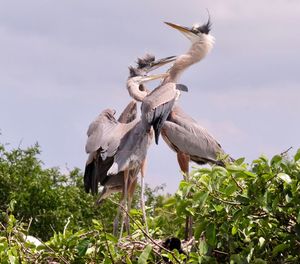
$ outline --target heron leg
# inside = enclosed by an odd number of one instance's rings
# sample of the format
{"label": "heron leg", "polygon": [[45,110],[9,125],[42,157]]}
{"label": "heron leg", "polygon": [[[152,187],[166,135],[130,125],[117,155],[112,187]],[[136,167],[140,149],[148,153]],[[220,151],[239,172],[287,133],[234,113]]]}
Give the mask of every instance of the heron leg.
{"label": "heron leg", "polygon": [[[130,212],[134,193],[136,188],[137,182],[137,174],[134,168],[130,173],[128,187],[128,196],[129,194],[128,201],[128,211]],[[130,223],[130,218],[129,221]]]}
{"label": "heron leg", "polygon": [[129,208],[128,190],[129,171],[129,170],[125,170],[124,173],[124,195],[125,205],[124,207],[125,211],[123,215],[125,214],[125,228],[128,235],[130,232],[128,212],[129,213],[128,207]]}
{"label": "heron leg", "polygon": [[118,230],[119,221],[121,209],[119,205],[117,213],[114,220],[113,227],[113,235],[116,236],[117,236]]}
{"label": "heron leg", "polygon": [[147,163],[146,159],[142,162],[141,167],[141,206],[143,217],[143,218],[145,225],[146,232],[147,234],[149,233],[148,230],[147,217],[145,208],[144,191],[145,186],[144,185],[144,180],[146,168]]}
{"label": "heron leg", "polygon": [[[178,152],[177,155],[177,159],[182,172],[183,172],[183,176],[185,181],[189,182],[189,166],[190,156],[184,153],[180,152]],[[188,241],[192,238],[193,234],[192,226],[193,224],[192,216],[188,215],[186,218],[185,229],[185,240]],[[189,194],[188,192],[187,197],[190,198],[191,196],[190,192]]]}
{"label": "heron leg", "polygon": [[[126,205],[126,201],[124,195],[124,188],[123,190],[122,197],[120,203],[119,209],[117,209],[121,212],[122,210],[121,219],[121,224],[120,228],[119,241],[122,237],[124,224],[124,220],[125,214],[124,210],[126,210],[125,203]],[[119,215],[118,217],[117,224],[118,224],[119,219]]]}
{"label": "heron leg", "polygon": [[183,176],[185,181],[188,181],[189,179],[189,163],[190,159],[189,155],[188,155],[184,153],[179,151],[178,153],[177,151],[177,157],[178,163],[182,172],[183,172]]}
{"label": "heron leg", "polygon": [[127,232],[129,232],[129,228],[128,225],[129,225],[127,213],[128,213],[128,207],[127,209],[128,201],[128,182],[129,172],[128,170],[124,170],[123,186],[122,195],[122,203],[121,203],[123,208],[122,217],[121,228],[120,230],[119,241],[122,237],[123,233],[124,219],[125,221],[125,228]]}

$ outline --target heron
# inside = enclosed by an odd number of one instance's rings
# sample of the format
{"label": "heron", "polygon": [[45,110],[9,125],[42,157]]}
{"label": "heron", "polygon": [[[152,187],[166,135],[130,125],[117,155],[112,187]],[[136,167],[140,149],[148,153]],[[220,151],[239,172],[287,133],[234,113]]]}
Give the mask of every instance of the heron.
{"label": "heron", "polygon": [[[137,176],[140,170],[142,175],[141,179],[144,179],[145,161],[147,150],[151,142],[152,135],[150,130],[144,128],[142,122],[136,118],[136,102],[131,102],[123,112],[118,121],[114,118],[115,110],[111,109],[104,110],[90,125],[88,131],[88,139],[86,145],[86,151],[89,155],[85,171],[85,185],[86,191],[92,190],[92,193],[96,193],[98,189],[98,182],[105,186],[100,196],[99,201],[107,197],[111,192],[122,191],[121,206],[125,203],[126,211],[130,207],[131,199],[136,186]],[[167,74],[163,74],[150,76],[139,76],[132,68],[131,74],[128,80],[132,86],[136,85],[142,89],[142,84],[145,82],[166,77]],[[150,66],[142,72],[149,71],[161,66],[175,59],[169,57],[158,61],[148,61]],[[116,234],[120,209],[119,207],[117,215],[114,221],[114,234]],[[128,233],[129,231],[129,224],[127,219],[125,224]],[[142,206],[144,220],[146,220],[144,205]],[[122,235],[123,223],[119,234]],[[141,194],[143,196],[143,187]]]}
{"label": "heron", "polygon": [[178,56],[169,72],[169,76],[165,78],[161,85],[160,85],[146,96],[143,100],[142,105],[142,119],[154,128],[155,138],[156,145],[158,144],[159,136],[164,123],[169,115],[175,102],[180,97],[180,91],[187,91],[186,86],[177,84],[180,75],[190,66],[198,62],[206,56],[212,48],[214,43],[214,37],[209,34],[211,26],[210,18],[206,23],[201,26],[197,24],[189,28],[168,22],[164,22],[168,25],[178,30],[186,36],[191,42],[191,46],[185,54]]}
{"label": "heron", "polygon": [[[189,170],[189,162],[193,161],[201,165],[208,163],[224,166],[225,162],[217,158],[222,156],[226,157],[225,151],[222,148],[216,139],[204,128],[188,115],[176,104],[170,105],[170,109],[169,113],[161,127],[161,133],[164,140],[171,149],[177,153],[177,160],[185,180],[188,180]],[[207,22],[201,26],[197,24],[189,28],[168,22],[164,22],[168,25],[178,30],[186,36],[190,40],[192,44],[188,52],[182,55],[178,56],[173,65],[168,71],[169,75],[163,80],[162,85],[170,83],[177,83],[183,71],[193,64],[199,61],[206,56],[212,48],[214,43],[214,37],[209,34],[211,27],[210,18]],[[192,237],[192,217],[187,217],[186,222],[185,235],[185,239],[188,240]],[[234,161],[231,157],[227,156],[227,161]],[[143,67],[143,65],[138,65],[138,67]],[[152,100],[156,100],[154,96]],[[164,115],[167,115],[167,110]]]}
{"label": "heron", "polygon": [[[153,132],[151,127],[145,126],[145,124],[140,118],[128,132],[121,136],[121,140],[117,144],[117,149],[114,155],[114,161],[112,165],[107,172],[107,174],[112,176],[117,175],[124,170],[124,183],[123,188],[124,198],[127,203],[125,203],[125,209],[127,212],[130,206],[131,197],[128,197],[128,181],[129,177],[128,168],[138,171],[141,170],[141,203],[143,215],[144,223],[145,221],[146,231],[148,232],[145,209],[144,204],[144,184],[146,160],[147,151],[152,141],[153,136]],[[142,76],[138,75],[136,76],[131,69],[131,76],[128,80],[127,85],[133,89],[133,90],[139,87],[144,83],[150,81],[161,78],[165,78],[167,74],[160,74],[149,76]],[[126,213],[125,220],[125,226],[128,234],[129,232],[129,220]],[[121,227],[121,234],[122,232],[122,225]],[[124,213],[123,216],[124,219]]]}
{"label": "heron", "polygon": [[[166,118],[167,122],[164,123],[162,134],[163,138],[170,148],[174,150],[177,154],[177,159],[185,180],[188,180],[189,170],[189,162],[191,158],[201,164],[205,164],[208,156],[212,161],[216,161],[217,153],[221,152],[221,147],[219,143],[190,117],[183,112],[181,108],[177,107],[173,107]],[[210,17],[204,25],[194,24],[191,28],[168,22],[164,23],[177,30],[190,40],[191,45],[188,51],[184,54],[178,56],[172,67],[168,71],[169,75],[164,80],[162,84],[166,84],[170,82],[176,83],[182,74],[187,68],[203,59],[212,49],[215,41],[214,37],[210,34],[211,26]],[[186,220],[185,239],[188,240],[192,237],[192,216],[187,216]],[[183,142],[188,145],[182,145]]]}

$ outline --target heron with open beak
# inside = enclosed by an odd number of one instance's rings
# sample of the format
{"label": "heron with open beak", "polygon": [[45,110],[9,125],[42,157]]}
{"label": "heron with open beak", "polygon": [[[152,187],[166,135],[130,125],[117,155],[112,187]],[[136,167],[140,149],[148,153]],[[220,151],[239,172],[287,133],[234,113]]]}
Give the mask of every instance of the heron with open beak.
{"label": "heron with open beak", "polygon": [[[114,118],[115,110],[111,109],[106,109],[91,123],[87,132],[88,138],[86,145],[86,151],[89,155],[84,175],[86,192],[90,190],[96,194],[98,190],[98,183],[104,186],[98,201],[100,201],[108,196],[112,192],[122,191],[121,203],[128,209],[135,189],[137,176],[141,170],[143,180],[145,168],[144,167],[147,151],[152,139],[152,132],[144,128],[141,121],[136,116],[136,102],[131,102],[122,113],[118,121]],[[144,71],[131,69],[127,84],[129,83],[131,87],[143,87],[143,83],[157,79],[165,78],[168,74],[162,74],[147,76],[146,73],[163,65],[175,59],[168,58],[155,61],[148,61],[148,66]],[[119,207],[114,223],[114,234],[116,234],[120,209]],[[127,221],[125,226],[129,233],[129,223]],[[143,213],[146,212],[143,205]],[[120,235],[122,235],[122,225]],[[128,198],[128,189],[130,197]]]}

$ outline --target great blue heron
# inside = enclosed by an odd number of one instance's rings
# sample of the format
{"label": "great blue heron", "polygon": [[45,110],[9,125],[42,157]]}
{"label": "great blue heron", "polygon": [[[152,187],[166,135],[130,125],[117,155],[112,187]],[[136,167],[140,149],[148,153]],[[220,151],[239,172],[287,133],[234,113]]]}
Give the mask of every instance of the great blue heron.
{"label": "great blue heron", "polygon": [[[225,153],[218,142],[208,132],[189,116],[178,106],[170,105],[171,109],[162,127],[161,133],[163,138],[170,148],[177,153],[177,159],[185,179],[188,180],[189,170],[189,162],[193,161],[199,164],[204,164],[208,163],[220,165],[224,165],[223,161],[218,159],[219,156],[225,156]],[[185,54],[178,56],[173,66],[168,71],[169,75],[164,79],[163,84],[177,82],[182,72],[190,65],[200,60],[209,52],[213,45],[214,39],[209,33],[211,25],[209,19],[208,22],[201,26],[196,25],[191,28],[184,27],[166,22],[170,26],[178,30],[191,40],[192,45],[188,52]],[[192,230],[191,229],[192,221],[191,217],[187,217],[185,236],[186,239],[190,239]],[[229,156],[226,160],[232,160]],[[140,67],[144,66],[144,64],[138,66]],[[152,100],[156,100],[154,96]]]}
{"label": "great blue heron", "polygon": [[[117,185],[122,185],[121,180],[122,176],[118,177],[111,177],[107,176],[107,172],[113,163],[113,158],[107,158],[105,161],[99,158],[100,149],[89,154],[85,169],[84,178],[84,183],[86,192],[91,191],[92,194],[98,194],[98,186],[99,182],[104,187],[98,199],[99,202],[110,194],[114,190],[119,192],[121,188],[117,188]],[[154,56],[147,53],[144,57],[138,59],[137,64],[138,62],[139,67],[135,69],[131,68],[130,76],[128,80],[128,81],[132,80],[133,81],[130,77],[137,77],[138,75],[142,76],[162,66],[175,60],[176,56],[172,56],[156,60]],[[118,122],[123,123],[129,123],[137,118],[137,109],[136,100],[130,102],[120,115]],[[143,93],[146,89],[140,83],[139,92]]]}
{"label": "great blue heron", "polygon": [[193,64],[201,60],[210,51],[213,46],[214,41],[214,37],[209,34],[211,24],[209,19],[208,22],[202,26],[196,25],[191,28],[184,27],[167,22],[166,24],[180,31],[190,40],[192,44],[189,50],[185,54],[178,56],[173,66],[169,72],[169,76],[164,79],[163,83],[146,96],[143,100],[142,105],[142,119],[154,128],[156,145],[158,143],[159,135],[164,123],[169,115],[174,104],[180,94],[180,90],[187,91],[186,87],[177,84],[179,77],[183,71]]}
{"label": "great blue heron", "polygon": [[[126,111],[126,109],[133,109],[133,106],[129,105],[122,114],[119,120],[129,123],[118,122],[114,117],[115,111],[111,109],[104,110],[89,127],[88,132],[88,139],[86,145],[86,151],[89,155],[85,173],[85,186],[87,191],[91,190],[95,193],[98,187],[98,181],[105,186],[101,195],[100,199],[106,198],[109,193],[122,190],[122,199],[121,203],[125,204],[125,208],[129,208],[131,200],[136,184],[137,174],[141,169],[142,180],[144,176],[144,169],[146,154],[152,138],[152,131],[144,127],[141,121],[138,118],[131,121],[126,117],[133,117],[130,111]],[[131,70],[131,75],[127,82],[132,86],[142,87],[142,83],[160,78],[164,78],[167,74],[148,76],[140,76]],[[144,72],[152,70],[174,59],[169,58],[150,63],[150,66]],[[114,235],[117,229],[120,207],[114,222]],[[126,228],[129,232],[129,226],[128,219],[126,216]],[[145,209],[142,207],[145,221]],[[128,190],[130,195],[128,200]],[[120,235],[122,234],[122,225]],[[125,120],[121,120],[123,116]]]}

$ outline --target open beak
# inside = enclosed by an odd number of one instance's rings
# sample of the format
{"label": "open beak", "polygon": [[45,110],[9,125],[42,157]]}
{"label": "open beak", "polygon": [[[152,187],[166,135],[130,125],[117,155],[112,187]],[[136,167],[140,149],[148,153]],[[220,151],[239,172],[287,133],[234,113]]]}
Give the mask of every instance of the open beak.
{"label": "open beak", "polygon": [[142,81],[143,83],[146,82],[158,79],[161,79],[166,77],[170,74],[166,73],[161,73],[163,74],[159,74],[147,76],[142,77]]}
{"label": "open beak", "polygon": [[150,63],[149,67],[150,66],[148,70],[146,71],[148,72],[152,71],[162,66],[171,62],[175,61],[177,57],[175,56],[168,56],[170,57],[163,58],[155,61],[151,63]]}
{"label": "open beak", "polygon": [[192,40],[194,36],[195,38],[195,33],[193,33],[192,29],[188,27],[182,26],[168,22],[164,22],[164,23],[173,28],[177,30],[187,37],[187,38],[191,40]]}

